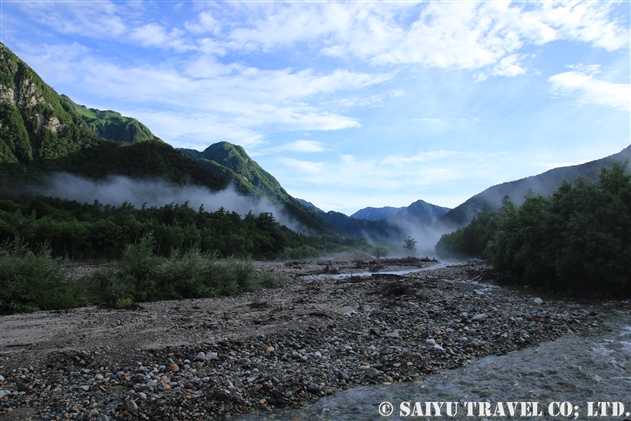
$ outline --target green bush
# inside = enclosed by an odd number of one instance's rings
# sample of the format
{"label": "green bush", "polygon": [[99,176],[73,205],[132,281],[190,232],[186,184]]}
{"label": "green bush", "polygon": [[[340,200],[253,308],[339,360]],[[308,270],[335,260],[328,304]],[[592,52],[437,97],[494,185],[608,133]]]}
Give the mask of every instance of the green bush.
{"label": "green bush", "polygon": [[549,197],[528,195],[519,208],[506,197],[500,211],[480,215],[468,225],[442,237],[435,248],[439,256],[478,257],[482,254],[494,268],[515,273],[527,283],[557,289],[570,289],[581,293],[597,291],[631,295],[631,175],[627,170],[628,163],[614,162],[610,168],[603,167],[597,181],[592,182],[580,177],[571,182],[566,181]]}
{"label": "green bush", "polygon": [[83,303],[77,283],[69,280],[62,260],[51,258],[50,248],[44,248],[37,252],[32,252],[20,238],[11,242],[5,241],[0,248],[0,313],[5,314],[75,307]]}
{"label": "green bush", "polygon": [[374,247],[372,251],[373,255],[378,259],[387,256],[389,252],[388,248],[384,246],[380,245],[375,247]]}
{"label": "green bush", "polygon": [[145,236],[138,243],[128,247],[119,264],[115,267],[99,270],[83,278],[90,301],[116,307],[120,301],[142,302],[161,300],[191,298],[206,298],[233,295],[265,288],[282,286],[285,281],[275,278],[269,273],[261,274],[257,273],[251,260],[230,258],[219,260],[215,254],[202,253],[195,247],[183,252],[174,250],[169,258],[157,256],[154,251],[155,243],[151,236]]}

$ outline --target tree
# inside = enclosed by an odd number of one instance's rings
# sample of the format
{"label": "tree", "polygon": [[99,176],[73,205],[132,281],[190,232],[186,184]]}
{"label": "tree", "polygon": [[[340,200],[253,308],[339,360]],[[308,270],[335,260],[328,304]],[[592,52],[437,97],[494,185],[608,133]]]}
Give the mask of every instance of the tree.
{"label": "tree", "polygon": [[413,238],[410,236],[408,236],[407,239],[403,240],[405,241],[405,244],[403,248],[408,251],[413,253],[416,251],[416,247],[417,241]]}
{"label": "tree", "polygon": [[375,246],[373,250],[373,255],[377,258],[379,258],[387,256],[389,251],[387,247],[383,246]]}

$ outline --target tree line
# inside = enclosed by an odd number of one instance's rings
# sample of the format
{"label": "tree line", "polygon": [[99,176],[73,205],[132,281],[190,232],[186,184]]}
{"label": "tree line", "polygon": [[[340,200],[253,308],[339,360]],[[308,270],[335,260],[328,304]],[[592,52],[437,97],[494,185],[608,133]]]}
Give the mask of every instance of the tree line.
{"label": "tree line", "polygon": [[175,251],[198,249],[203,253],[210,252],[220,257],[250,257],[258,259],[315,257],[322,254],[360,249],[366,245],[363,240],[344,238],[336,235],[320,236],[308,236],[291,230],[275,221],[271,213],[241,215],[222,208],[214,212],[208,212],[202,207],[196,210],[186,204],[170,204],[160,207],[143,207],[139,209],[128,203],[118,206],[104,205],[96,201],[91,204],[49,197],[37,197],[23,200],[11,199],[0,200],[0,242],[12,241],[19,237],[32,251],[48,245],[53,256],[74,259],[119,259],[129,245],[137,243],[142,237],[149,234],[154,239],[156,255],[168,257]]}
{"label": "tree line", "polygon": [[515,273],[524,283],[556,289],[569,289],[579,292],[604,292],[631,295],[631,175],[627,170],[628,163],[614,162],[611,167],[602,167],[597,181],[590,181],[582,177],[569,181],[565,180],[551,196],[527,195],[522,205],[518,206],[508,197],[504,198],[502,207],[498,212],[485,211],[477,215],[468,225],[448,234],[443,235],[435,247],[439,257],[468,258],[472,257],[483,258],[494,268]]}

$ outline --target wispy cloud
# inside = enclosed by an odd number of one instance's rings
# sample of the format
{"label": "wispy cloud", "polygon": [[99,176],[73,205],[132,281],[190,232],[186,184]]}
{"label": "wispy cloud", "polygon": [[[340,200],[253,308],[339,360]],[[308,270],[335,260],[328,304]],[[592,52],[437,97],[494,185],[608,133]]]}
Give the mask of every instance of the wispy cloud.
{"label": "wispy cloud", "polygon": [[[612,6],[602,2],[525,4],[506,2],[480,2],[462,3],[428,2],[423,4],[411,3],[366,4],[348,3],[301,4],[297,3],[268,3],[233,7],[242,10],[245,6],[257,18],[244,20],[235,27],[227,29],[216,39],[223,49],[238,51],[257,51],[270,52],[301,43],[317,48],[321,54],[337,57],[357,57],[376,65],[419,64],[440,68],[489,69],[480,75],[513,77],[526,72],[519,61],[522,57],[518,53],[526,44],[539,45],[563,39],[587,43],[609,50],[615,50],[628,45],[628,33],[623,22],[611,17]],[[217,19],[210,14],[220,15],[229,12],[212,4],[209,10],[200,13],[198,22],[189,24],[196,32],[205,27],[217,34]]]}
{"label": "wispy cloud", "polygon": [[624,110],[631,110],[631,85],[623,83],[615,83],[597,79],[594,75],[594,69],[585,72],[575,71],[560,73],[549,78],[551,90],[554,95],[565,96],[576,96],[579,103],[586,104],[590,104],[603,105]]}
{"label": "wispy cloud", "polygon": [[323,162],[318,162],[299,160],[291,158],[283,157],[279,159],[280,163],[286,167],[291,173],[299,177],[303,176],[307,176],[320,175],[325,173],[326,168],[326,164]]}
{"label": "wispy cloud", "polygon": [[310,140],[298,140],[288,143],[282,144],[276,147],[270,149],[270,151],[277,152],[287,151],[307,153],[313,153],[326,151],[325,150],[324,144],[321,142]]}

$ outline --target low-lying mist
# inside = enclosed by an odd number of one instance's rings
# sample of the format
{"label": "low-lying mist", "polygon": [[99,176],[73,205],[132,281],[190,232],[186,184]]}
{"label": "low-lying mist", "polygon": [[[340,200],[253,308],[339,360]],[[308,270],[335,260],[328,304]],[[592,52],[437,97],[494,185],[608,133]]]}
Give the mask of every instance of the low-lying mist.
{"label": "low-lying mist", "polygon": [[196,210],[203,205],[206,211],[213,212],[223,208],[227,211],[233,211],[243,216],[251,211],[255,216],[265,212],[272,213],[276,221],[295,231],[300,231],[301,226],[287,214],[282,205],[273,203],[265,198],[258,198],[242,195],[236,192],[233,186],[220,191],[214,192],[205,187],[196,185],[189,185],[179,186],[160,179],[146,179],[138,180],[123,176],[109,176],[101,181],[77,176],[67,173],[55,173],[47,180],[46,187],[38,188],[35,193],[47,196],[56,197],[88,203],[92,203],[97,199],[100,203],[119,206],[126,202],[140,209],[143,205],[159,207],[170,204],[183,204],[187,202],[190,207]]}

